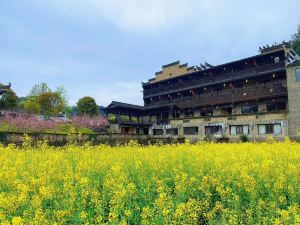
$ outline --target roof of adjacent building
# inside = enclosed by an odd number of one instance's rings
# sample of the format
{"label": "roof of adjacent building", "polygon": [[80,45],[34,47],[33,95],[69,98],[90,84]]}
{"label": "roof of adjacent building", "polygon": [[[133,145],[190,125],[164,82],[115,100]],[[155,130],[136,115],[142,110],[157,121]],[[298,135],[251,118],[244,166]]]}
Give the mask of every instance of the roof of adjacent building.
{"label": "roof of adjacent building", "polygon": [[300,60],[298,60],[294,62],[287,65],[287,67],[289,67],[300,66]]}
{"label": "roof of adjacent building", "polygon": [[106,108],[115,108],[119,107],[122,108],[126,108],[138,110],[143,110],[144,108],[144,106],[137,105],[125,103],[122,102],[112,101],[113,102],[109,104]]}
{"label": "roof of adjacent building", "polygon": [[113,102],[106,107],[107,109],[112,108],[123,108],[142,111],[149,110],[151,110],[161,108],[172,107],[176,107],[176,104],[172,103],[162,105],[144,106],[137,105],[125,103],[122,102],[112,101]]}

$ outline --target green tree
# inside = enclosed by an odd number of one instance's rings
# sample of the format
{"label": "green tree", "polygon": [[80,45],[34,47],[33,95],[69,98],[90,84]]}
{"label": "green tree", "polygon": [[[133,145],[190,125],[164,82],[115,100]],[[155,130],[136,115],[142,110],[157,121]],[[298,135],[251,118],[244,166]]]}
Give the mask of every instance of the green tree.
{"label": "green tree", "polygon": [[18,110],[20,110],[24,109],[24,106],[27,100],[27,98],[25,97],[19,97],[18,100],[17,106]]}
{"label": "green tree", "polygon": [[297,34],[296,32],[292,37],[292,45],[294,50],[300,55],[300,25],[299,25],[297,30]]}
{"label": "green tree", "polygon": [[[18,98],[16,94],[12,89],[7,89],[0,97],[0,109],[15,109],[17,106],[18,102]],[[0,87],[4,85],[2,84],[0,84]]]}
{"label": "green tree", "polygon": [[29,114],[39,114],[41,111],[41,106],[35,101],[26,101],[24,105],[24,111]]}
{"label": "green tree", "polygon": [[56,92],[60,95],[63,101],[65,106],[69,105],[68,104],[68,95],[66,89],[65,90],[64,86],[60,86],[56,88]]}
{"label": "green tree", "polygon": [[28,96],[32,97],[36,97],[42,95],[40,94],[52,92],[47,83],[41,83],[39,84],[35,84],[32,88],[28,95]]}
{"label": "green tree", "polygon": [[43,93],[37,97],[37,101],[38,103],[41,107],[41,111],[43,115],[50,116],[58,116],[60,112],[62,112],[64,108],[64,104],[62,99],[60,95],[56,92],[45,92],[47,93]]}
{"label": "green tree", "polygon": [[73,109],[72,110],[72,106],[66,106],[64,107],[64,111],[66,114],[67,118],[71,118]]}
{"label": "green tree", "polygon": [[99,113],[98,107],[94,99],[95,98],[89,97],[83,97],[77,102],[78,114],[81,115],[97,116]]}

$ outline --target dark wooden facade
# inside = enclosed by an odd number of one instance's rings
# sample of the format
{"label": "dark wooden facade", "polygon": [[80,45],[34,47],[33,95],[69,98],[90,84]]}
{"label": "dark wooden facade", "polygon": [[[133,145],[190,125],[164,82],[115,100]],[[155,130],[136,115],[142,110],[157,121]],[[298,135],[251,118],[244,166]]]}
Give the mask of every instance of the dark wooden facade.
{"label": "dark wooden facade", "polygon": [[[204,106],[210,104],[214,105],[229,102],[248,100],[255,100],[264,95],[271,98],[277,96],[277,89],[282,94],[287,93],[286,88],[283,87],[285,90],[279,90],[277,84],[281,82],[286,84],[285,69],[285,55],[284,50],[279,51],[263,55],[260,55],[243,60],[218,66],[202,71],[195,72],[187,75],[158,82],[149,82],[143,84],[144,94],[144,100],[145,106],[158,105],[174,102],[190,101],[193,105]],[[272,87],[272,82],[276,83],[274,86],[275,91],[271,93],[261,92],[254,93],[253,91],[263,88],[263,85],[267,82],[271,89]],[[244,95],[242,94],[249,92],[249,94]],[[242,93],[241,97],[238,93]],[[211,100],[215,100],[215,102],[211,102]],[[248,89],[254,89],[252,91]]]}
{"label": "dark wooden facade", "polygon": [[[215,109],[221,109],[221,114],[228,115],[234,115],[238,113],[235,109],[236,105],[258,104],[262,103],[266,104],[280,102],[286,105],[288,96],[287,90],[286,67],[286,53],[284,47],[279,47],[268,51],[265,49],[259,55],[224,64],[217,66],[210,66],[190,73],[157,81],[151,78],[147,83],[142,83],[143,91],[144,106],[139,106],[116,102],[112,102],[107,108],[108,113],[114,115],[115,123],[125,127],[132,127],[137,128],[137,133],[147,133],[139,131],[148,129],[153,124],[168,124],[170,119],[195,117],[197,111],[199,116],[211,117],[215,115]],[[285,107],[281,107],[280,110],[285,110]]]}

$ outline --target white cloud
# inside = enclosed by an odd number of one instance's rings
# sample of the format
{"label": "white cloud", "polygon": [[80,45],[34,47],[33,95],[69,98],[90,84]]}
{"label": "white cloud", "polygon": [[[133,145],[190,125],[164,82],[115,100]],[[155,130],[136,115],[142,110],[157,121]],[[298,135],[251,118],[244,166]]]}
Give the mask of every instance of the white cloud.
{"label": "white cloud", "polygon": [[231,32],[235,29],[240,29],[248,34],[259,29],[264,29],[268,26],[273,25],[270,27],[275,29],[276,25],[290,24],[294,25],[298,23],[297,18],[300,7],[298,0],[291,0],[287,1],[277,0],[267,0],[263,1],[259,0],[248,1],[232,0],[47,0],[30,0],[47,7],[54,8],[71,17],[81,20],[97,23],[104,21],[108,21],[125,31],[140,33],[154,34],[170,28],[179,28],[187,27],[188,29],[184,32],[189,32],[193,30],[198,30],[204,35],[209,32],[214,32],[219,34],[227,31]]}
{"label": "white cloud", "polygon": [[99,18],[103,20],[108,20],[122,29],[134,32],[146,31],[150,31],[154,32],[168,27],[186,20],[192,14],[193,8],[191,7],[195,0],[83,0],[53,0],[45,3],[44,1],[32,0],[41,4],[53,7],[70,16],[87,20],[90,22],[99,22]]}

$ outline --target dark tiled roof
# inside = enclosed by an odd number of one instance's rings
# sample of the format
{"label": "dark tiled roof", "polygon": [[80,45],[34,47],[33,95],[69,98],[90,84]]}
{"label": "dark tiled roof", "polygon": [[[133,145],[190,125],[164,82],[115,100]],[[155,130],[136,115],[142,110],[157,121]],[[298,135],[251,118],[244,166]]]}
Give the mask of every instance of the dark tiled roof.
{"label": "dark tiled roof", "polygon": [[175,107],[177,106],[173,103],[166,104],[162,105],[144,106],[136,105],[125,103],[113,101],[110,105],[107,106],[107,108],[118,107],[122,108],[138,110],[143,111],[156,109],[170,107]]}
{"label": "dark tiled roof", "polygon": [[283,51],[283,48],[277,48],[279,49],[275,49],[274,52],[270,52],[262,53],[249,57],[226,63],[218,65],[202,70],[196,71],[189,73],[184,74],[180,76],[172,77],[162,80],[155,81],[150,83],[149,81],[141,84],[143,84],[143,86],[146,86],[162,82],[166,82],[166,81],[179,79],[181,77],[186,77],[192,75],[196,73],[202,73],[200,74],[207,73],[210,71],[212,71],[223,67],[236,64],[244,61],[253,60],[257,58],[262,57],[265,55],[271,54],[278,51]]}
{"label": "dark tiled roof", "polygon": [[108,106],[107,107],[107,108],[116,107],[126,108],[130,109],[143,110],[144,108],[144,106],[135,105],[131,104],[125,103],[114,101]]}
{"label": "dark tiled roof", "polygon": [[164,65],[163,64],[162,68],[169,67],[175,65],[180,64],[180,63],[179,59],[178,61]]}

